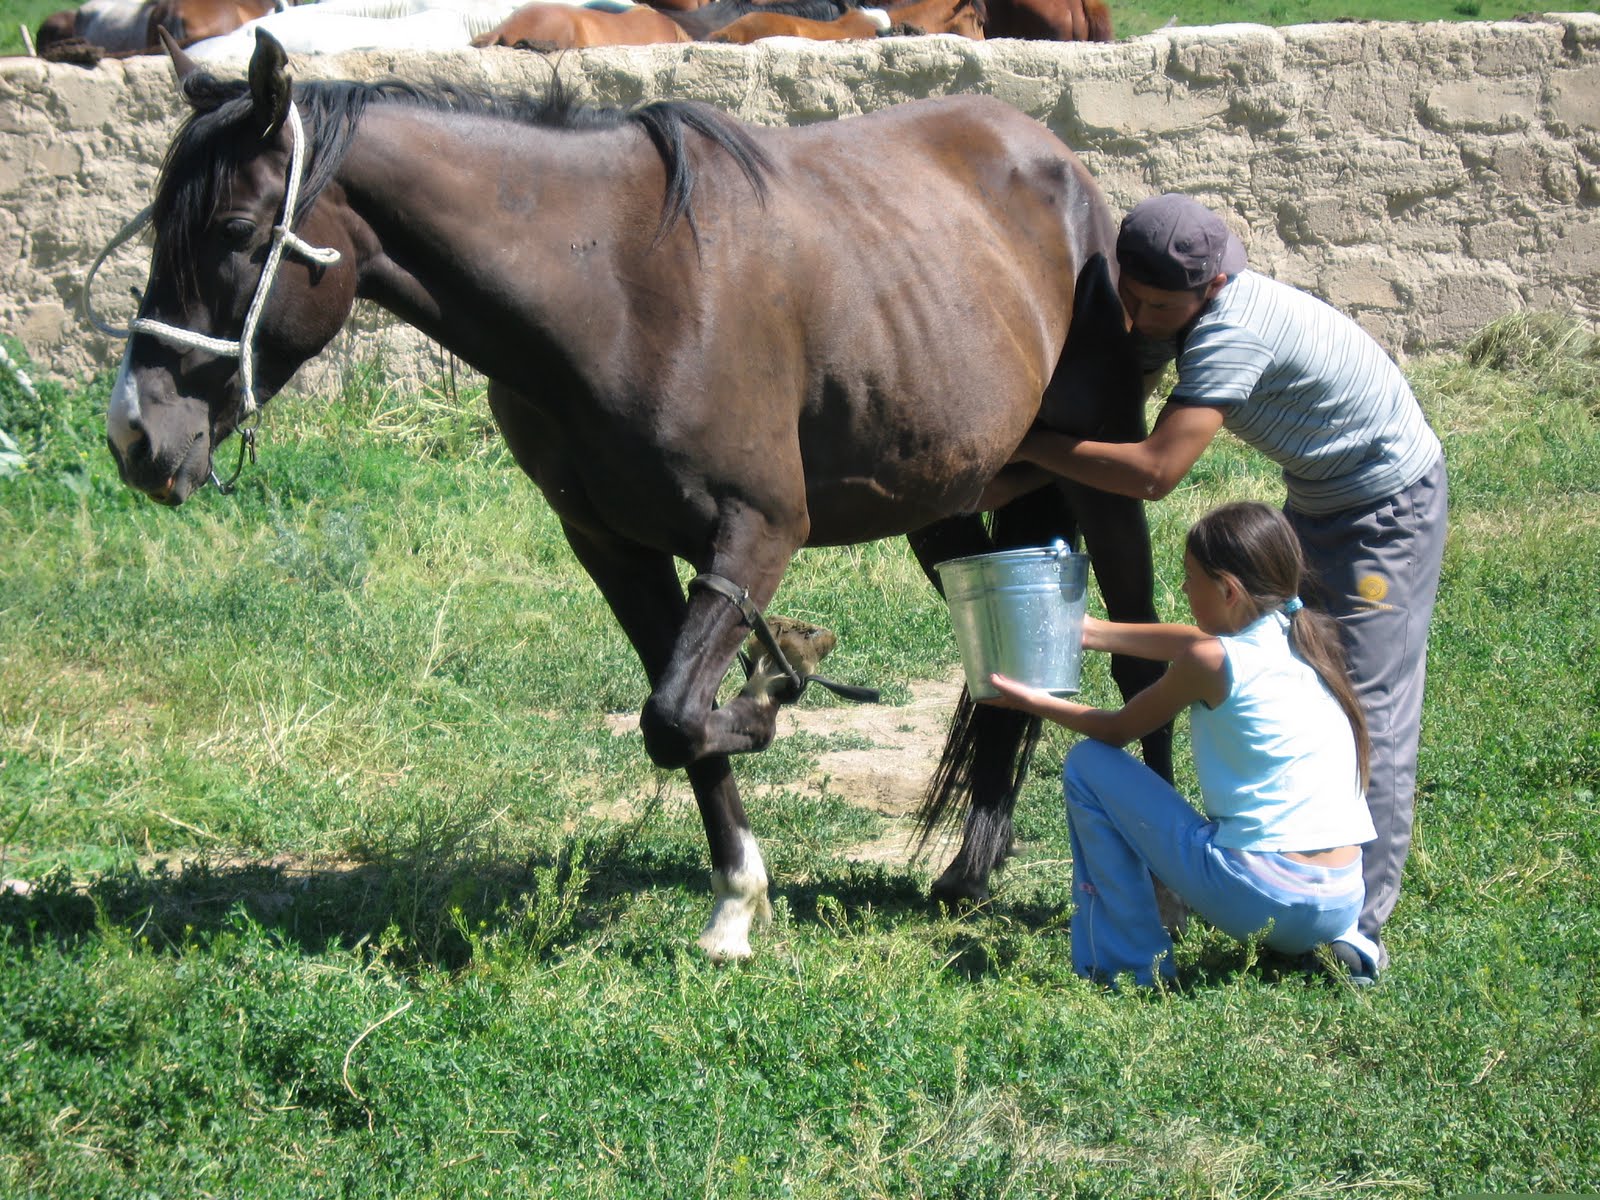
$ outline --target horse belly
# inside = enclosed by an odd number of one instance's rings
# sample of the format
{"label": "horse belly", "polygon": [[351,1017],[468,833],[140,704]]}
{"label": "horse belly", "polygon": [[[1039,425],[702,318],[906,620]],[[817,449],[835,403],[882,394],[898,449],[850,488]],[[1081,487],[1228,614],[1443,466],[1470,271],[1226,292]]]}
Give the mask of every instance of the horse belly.
{"label": "horse belly", "polygon": [[[799,315],[820,372],[811,382],[801,426],[815,542],[845,541],[865,519],[878,535],[901,532],[966,508],[1005,463],[1036,416],[1067,339],[1078,271],[1092,253],[1110,253],[1115,226],[1097,189],[1067,147],[1037,122],[991,98],[962,97],[911,104],[868,117],[781,133],[790,177],[806,181],[771,212],[773,221],[797,232],[791,261],[782,265],[811,298]],[[849,201],[849,222],[818,221],[814,214],[836,212]]]}
{"label": "horse belly", "polygon": [[970,507],[1013,452],[1035,418],[1065,338],[1071,285],[1008,264],[1009,243],[995,243],[956,272],[947,259],[925,260],[909,254],[887,265],[842,264],[817,291],[818,302],[808,323],[813,364],[798,428],[815,544],[846,542],[867,523],[873,537],[899,534]]}

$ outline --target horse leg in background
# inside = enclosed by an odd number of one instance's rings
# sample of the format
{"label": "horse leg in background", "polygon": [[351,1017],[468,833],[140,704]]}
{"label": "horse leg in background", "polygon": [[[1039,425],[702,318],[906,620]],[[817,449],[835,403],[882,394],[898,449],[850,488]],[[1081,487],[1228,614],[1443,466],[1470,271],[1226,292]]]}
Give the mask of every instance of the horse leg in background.
{"label": "horse leg in background", "polygon": [[[1064,483],[1061,488],[1069,494],[1074,511],[1079,514],[1084,541],[1109,620],[1130,623],[1151,623],[1160,620],[1153,604],[1154,572],[1147,525],[1142,502]],[[1125,701],[1161,677],[1166,665],[1130,656],[1112,655],[1110,673]],[[1140,740],[1144,763],[1170,783],[1172,779],[1172,727],[1170,723]]]}
{"label": "horse leg in background", "polygon": [[[1134,623],[1158,621],[1153,602],[1154,574],[1146,519],[1142,502],[1064,484],[1082,518],[1084,538],[1109,620]],[[1166,665],[1129,656],[1113,656],[1110,673],[1126,701],[1162,676]],[[1173,778],[1172,749],[1174,727],[1169,723],[1141,739],[1142,761],[1169,783]],[[1186,926],[1189,911],[1186,902],[1155,877],[1157,901],[1164,926],[1174,935]]]}

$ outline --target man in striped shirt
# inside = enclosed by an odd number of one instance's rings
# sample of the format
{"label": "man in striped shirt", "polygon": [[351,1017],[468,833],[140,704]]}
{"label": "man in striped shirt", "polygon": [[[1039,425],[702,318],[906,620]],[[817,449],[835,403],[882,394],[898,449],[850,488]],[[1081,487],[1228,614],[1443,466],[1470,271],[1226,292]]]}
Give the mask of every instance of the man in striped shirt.
{"label": "man in striped shirt", "polygon": [[1321,601],[1338,618],[1373,743],[1368,801],[1378,836],[1364,848],[1365,904],[1357,927],[1331,947],[1357,983],[1371,982],[1388,962],[1380,931],[1394,907],[1411,836],[1428,629],[1439,579],[1446,527],[1446,478],[1441,446],[1395,362],[1358,325],[1317,298],[1248,270],[1242,246],[1218,216],[1187,196],[1170,194],[1143,201],[1127,214],[1118,237],[1119,291],[1147,373],[1175,360],[1177,382],[1146,439],[1133,443],[1094,442],[1035,427],[1012,459],[1101,490],[1146,499],[1163,498],[1181,481],[1222,427],[1281,465],[1287,492],[1285,510],[1326,593]]}

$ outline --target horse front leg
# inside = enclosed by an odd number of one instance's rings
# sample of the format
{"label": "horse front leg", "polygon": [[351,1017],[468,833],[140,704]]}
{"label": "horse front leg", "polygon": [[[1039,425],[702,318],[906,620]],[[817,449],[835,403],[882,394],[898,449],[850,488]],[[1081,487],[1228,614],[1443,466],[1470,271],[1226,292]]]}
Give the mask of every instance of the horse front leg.
{"label": "horse front leg", "polygon": [[716,695],[754,620],[770,601],[791,558],[803,540],[804,530],[786,531],[748,509],[724,514],[711,555],[690,587],[685,616],[666,669],[645,706],[640,722],[648,750],[658,765],[685,767],[703,758],[764,750],[775,734],[779,700],[772,689],[749,689],[719,708]]}
{"label": "horse front leg", "polygon": [[698,943],[714,962],[750,956],[749,930],[770,920],[769,881],[764,862],[734,782],[727,755],[764,749],[774,737],[779,700],[765,691],[744,692],[721,708],[716,705],[717,692],[751,626],[746,613],[766,608],[804,532],[785,534],[748,511],[725,519],[703,573],[720,581],[692,587],[669,660],[643,710],[640,723],[649,754],[658,765],[684,767],[694,789],[711,851],[714,905]]}
{"label": "horse front leg", "polygon": [[764,928],[771,920],[772,910],[768,892],[769,880],[760,849],[743,808],[728,756],[715,756],[692,763],[686,770],[696,797],[711,852],[713,907],[697,941],[700,947],[714,963],[751,957],[749,936],[752,928]]}
{"label": "horse front leg", "polygon": [[[711,860],[712,911],[697,943],[714,962],[750,956],[749,934],[753,925],[764,925],[771,917],[767,875],[761,851],[753,835],[727,755],[709,755],[684,763],[670,761],[661,765],[684,767],[702,820]],[[599,588],[639,656],[652,687],[647,714],[669,676],[675,646],[680,644],[692,604],[686,603],[671,557],[636,545],[597,539],[567,526],[567,538],[579,560]],[[650,743],[650,722],[641,716],[641,728],[647,730],[647,749],[658,764],[666,755]]]}

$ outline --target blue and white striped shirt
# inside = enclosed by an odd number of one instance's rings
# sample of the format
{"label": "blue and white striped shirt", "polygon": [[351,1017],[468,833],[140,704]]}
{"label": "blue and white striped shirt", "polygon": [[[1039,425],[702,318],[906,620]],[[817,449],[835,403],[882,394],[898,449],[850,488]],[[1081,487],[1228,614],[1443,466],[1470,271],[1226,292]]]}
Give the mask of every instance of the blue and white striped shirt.
{"label": "blue and white striped shirt", "polygon": [[1247,270],[1234,277],[1202,311],[1185,336],[1177,358],[1178,381],[1170,397],[1178,403],[1215,405],[1224,409],[1224,426],[1283,467],[1289,506],[1309,514],[1325,514],[1366,505],[1398,493],[1417,481],[1439,458],[1442,449],[1399,368],[1376,341],[1350,319],[1308,293]]}

